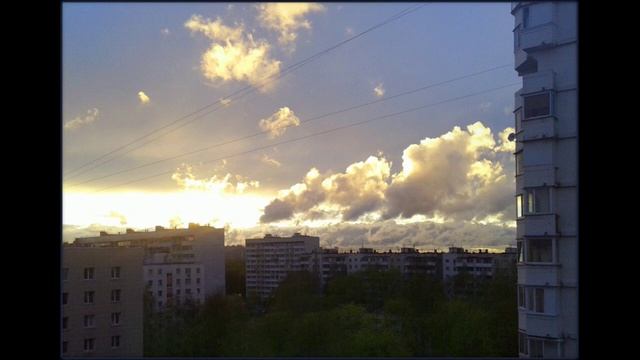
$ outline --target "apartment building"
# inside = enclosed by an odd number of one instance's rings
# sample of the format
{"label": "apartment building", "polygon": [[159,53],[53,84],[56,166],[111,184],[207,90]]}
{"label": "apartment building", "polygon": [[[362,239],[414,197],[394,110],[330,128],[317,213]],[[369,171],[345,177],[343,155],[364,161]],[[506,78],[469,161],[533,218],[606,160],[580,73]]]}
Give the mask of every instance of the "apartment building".
{"label": "apartment building", "polygon": [[286,277],[289,273],[309,270],[318,271],[319,237],[309,236],[296,233],[289,237],[282,237],[266,234],[263,238],[245,239],[245,245],[246,289],[247,295],[255,294],[260,297],[268,297]]}
{"label": "apartment building", "polygon": [[561,357],[574,358],[578,356],[578,189],[577,166],[578,162],[577,143],[578,116],[577,107],[577,2],[512,2],[511,12],[515,19],[514,38],[515,69],[522,78],[522,88],[515,93],[516,184],[518,268],[519,353],[521,357]]}
{"label": "apartment building", "polygon": [[144,249],[144,261],[140,269],[146,290],[153,298],[154,309],[161,310],[172,304],[181,304],[187,301],[202,302],[207,296],[225,293],[225,270],[224,229],[198,225],[192,223],[185,229],[166,229],[160,226],[156,226],[155,231],[136,231],[129,229],[123,234],[110,234],[102,232],[96,237],[76,238],[74,246],[99,247],[140,247]]}
{"label": "apartment building", "polygon": [[103,248],[64,246],[62,254],[62,357],[141,357],[143,353],[143,287],[141,270],[144,254],[142,248],[107,247]]}

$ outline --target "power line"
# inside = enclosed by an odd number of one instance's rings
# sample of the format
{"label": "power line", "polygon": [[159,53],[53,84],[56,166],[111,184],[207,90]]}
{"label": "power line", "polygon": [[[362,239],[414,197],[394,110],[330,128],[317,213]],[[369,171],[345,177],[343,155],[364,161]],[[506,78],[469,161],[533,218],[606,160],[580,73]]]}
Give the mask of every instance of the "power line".
{"label": "power line", "polygon": [[[521,83],[517,82],[489,89],[474,93],[445,100],[435,103],[425,105],[385,115],[362,121],[357,122],[342,126],[296,138],[290,139],[276,143],[256,148],[242,152],[221,157],[203,162],[202,164],[206,164],[226,159],[244,155],[276,146],[294,142],[321,135],[361,125],[375,121],[392,117],[434,106],[490,92],[517,85],[521,85]],[[122,183],[102,188],[92,192],[101,192],[110,189],[123,186],[161,176],[173,173],[175,170],[171,170]]]}
{"label": "power line", "polygon": [[[367,106],[408,95],[435,87],[482,74],[504,68],[514,66],[510,63],[494,67],[473,73],[446,80],[407,91],[373,101],[368,102],[345,108],[327,113],[301,121],[301,126],[309,122],[361,108]],[[167,158],[158,160],[126,169],[102,176],[97,177],[73,184],[69,186],[71,188],[124,173],[136,170],[164,162],[191,155],[222,146],[245,140],[270,132],[266,130],[241,137],[195,150],[187,152]],[[284,129],[298,125],[291,124],[278,129]]]}
{"label": "power line", "polygon": [[[118,147],[66,173],[67,176],[127,147],[160,131],[178,123],[216,104],[220,105],[202,115],[190,120],[184,124],[161,135],[143,144],[143,146],[160,138],[206,115],[216,111],[224,107],[222,103],[225,100],[229,100],[234,96],[239,95],[237,99],[232,100],[232,104],[239,99],[272,82],[296,70],[327,53],[376,29],[418,10],[428,4],[421,5],[407,8],[382,22],[375,25],[357,34],[311,56],[287,67],[283,71],[265,78],[265,81],[256,87],[248,85],[225,97],[215,102],[209,104],[195,111],[183,116],[144,135]],[[89,169],[75,174],[72,177],[82,174],[114,159],[118,157],[118,155]],[[129,150],[119,155],[121,156],[140,147],[140,146]]]}

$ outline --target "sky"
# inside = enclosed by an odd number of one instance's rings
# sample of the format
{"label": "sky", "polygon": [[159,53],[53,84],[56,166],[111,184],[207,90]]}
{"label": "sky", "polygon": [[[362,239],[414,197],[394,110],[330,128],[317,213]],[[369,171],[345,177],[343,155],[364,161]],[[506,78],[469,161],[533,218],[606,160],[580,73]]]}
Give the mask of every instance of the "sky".
{"label": "sky", "polygon": [[[63,12],[63,240],[96,235],[102,230],[118,232],[126,228],[183,227],[192,222],[227,228],[226,244],[242,244],[244,239],[269,233],[287,236],[296,231],[321,237],[321,245],[355,249],[363,245],[387,250],[409,245],[432,250],[454,246],[499,249],[515,244],[515,224],[513,143],[506,139],[513,130],[513,99],[519,80],[513,68],[513,23],[509,3],[430,3],[394,21],[366,33],[298,67],[289,67],[364,31],[417,3],[283,3],[139,4],[64,3]],[[394,95],[446,81],[450,82],[400,96]],[[356,109],[331,114],[360,104]],[[201,113],[186,116],[208,105]]]}

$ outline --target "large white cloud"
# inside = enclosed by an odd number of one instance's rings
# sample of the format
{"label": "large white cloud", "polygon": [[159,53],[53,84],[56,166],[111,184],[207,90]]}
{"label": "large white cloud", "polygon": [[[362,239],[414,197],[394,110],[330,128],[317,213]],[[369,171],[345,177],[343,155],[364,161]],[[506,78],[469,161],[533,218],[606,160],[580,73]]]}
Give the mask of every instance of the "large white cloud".
{"label": "large white cloud", "polygon": [[300,122],[299,118],[295,114],[291,109],[287,107],[283,107],[269,117],[265,119],[260,119],[259,124],[260,128],[264,131],[269,131],[269,138],[274,138],[283,135],[287,127],[295,126],[299,126]]}
{"label": "large white cloud", "polygon": [[477,121],[463,130],[459,126],[436,138],[425,138],[419,143],[408,146],[403,153],[402,169],[394,175],[390,174],[391,163],[381,156],[371,156],[365,161],[352,164],[342,173],[321,175],[315,167],[306,175],[304,181],[280,192],[278,196],[265,208],[261,221],[265,223],[289,219],[311,219],[336,216],[341,220],[357,220],[366,215],[370,219],[412,218],[417,215],[478,222],[506,222],[510,221],[514,189],[514,182],[510,150],[513,145],[506,138],[509,128],[500,133],[498,145],[490,128]]}
{"label": "large white cloud", "polygon": [[199,15],[194,15],[183,25],[193,33],[199,32],[213,41],[208,50],[201,57],[201,69],[204,76],[214,83],[222,83],[232,81],[238,81],[245,82],[257,87],[264,84],[259,90],[266,91],[273,88],[274,82],[268,82],[266,79],[279,74],[281,61],[271,58],[271,45],[264,39],[255,40],[253,34],[245,31],[243,24],[237,24],[233,27],[224,25],[220,17],[215,20],[205,19]]}
{"label": "large white cloud", "polygon": [[298,29],[311,29],[311,22],[304,17],[309,13],[314,12],[320,12],[325,10],[325,6],[315,3],[268,3],[257,5],[258,11],[258,19],[261,25],[267,29],[275,31],[279,33],[278,42],[290,52],[295,51],[295,42],[298,35],[297,33]]}
{"label": "large white cloud", "polygon": [[85,125],[93,122],[97,120],[99,114],[99,110],[97,108],[93,108],[88,110],[86,116],[78,116],[71,120],[66,122],[64,125],[64,130],[73,130]]}

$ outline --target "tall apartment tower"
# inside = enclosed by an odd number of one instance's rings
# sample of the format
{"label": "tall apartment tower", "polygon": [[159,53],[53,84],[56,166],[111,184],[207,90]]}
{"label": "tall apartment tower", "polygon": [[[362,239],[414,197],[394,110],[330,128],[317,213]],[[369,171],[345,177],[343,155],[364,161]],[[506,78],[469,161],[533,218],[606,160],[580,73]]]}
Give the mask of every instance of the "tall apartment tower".
{"label": "tall apartment tower", "polygon": [[515,17],[514,40],[515,69],[522,78],[524,86],[515,93],[516,163],[516,183],[518,270],[519,351],[520,357],[533,357],[574,358],[578,356],[578,188],[577,165],[578,161],[577,66],[577,2],[512,2],[511,13]]}

